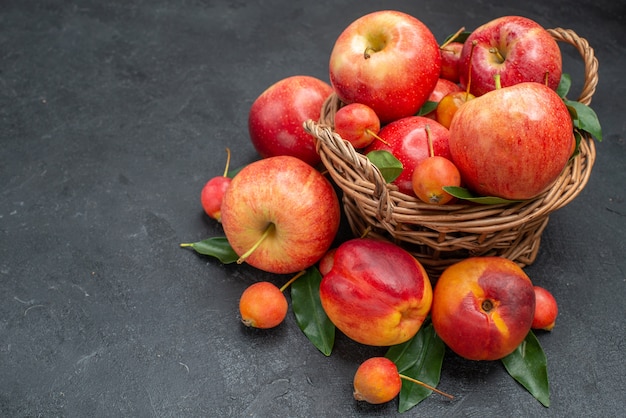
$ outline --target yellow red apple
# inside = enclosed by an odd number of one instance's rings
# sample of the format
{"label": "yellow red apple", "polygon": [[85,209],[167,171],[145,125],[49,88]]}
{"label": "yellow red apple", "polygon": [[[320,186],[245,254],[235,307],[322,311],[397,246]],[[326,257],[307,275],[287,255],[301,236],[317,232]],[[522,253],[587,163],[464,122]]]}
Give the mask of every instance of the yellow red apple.
{"label": "yellow red apple", "polygon": [[410,254],[399,246],[386,241],[363,238],[355,238],[340,245],[335,252],[331,268],[323,277],[320,287],[320,298],[323,309],[337,328],[350,338],[360,343],[375,346],[388,346],[406,342],[417,333],[430,309],[432,298],[432,288],[426,272],[421,264]]}
{"label": "yellow red apple", "polygon": [[233,179],[224,196],[221,208],[223,229],[228,241],[241,260],[255,267],[268,272],[283,274],[297,272],[313,265],[327,252],[337,233],[340,221],[340,205],[333,186],[321,173],[300,159],[290,156],[277,156],[258,160],[244,167]]}
{"label": "yellow red apple", "polygon": [[403,165],[402,173],[393,181],[400,191],[408,195],[414,196],[412,180],[412,174],[417,164],[431,155],[428,137],[430,135],[433,147],[433,155],[440,156],[449,159],[451,158],[449,146],[449,131],[435,120],[422,116],[409,116],[387,124],[379,131],[379,136],[384,141],[375,141],[368,147],[364,149],[364,154],[377,150],[386,150],[393,154]]}
{"label": "yellow red apple", "polygon": [[255,99],[249,111],[248,124],[249,134],[253,145],[262,158],[281,155],[289,155],[299,158],[313,166],[319,164],[321,160],[316,150],[313,137],[306,132],[302,126],[303,122],[310,119],[315,120],[319,119],[321,108],[324,101],[333,91],[329,84],[317,78],[304,75],[295,75],[279,80],[264,91]]}
{"label": "yellow red apple", "polygon": [[571,154],[573,137],[573,127],[571,117],[562,99],[551,89],[540,83],[526,82],[494,90],[468,101],[459,108],[451,121],[449,143],[452,160],[460,171],[464,183],[477,194],[515,200],[523,200],[535,197],[552,185],[566,165]]}
{"label": "yellow red apple", "polygon": [[[460,84],[466,89],[471,65],[471,78],[470,93],[478,96],[495,89],[494,75],[499,74],[502,86],[510,86],[523,82],[536,82],[544,84],[555,90],[559,84],[562,72],[562,57],[560,49],[555,40],[546,29],[533,20],[520,16],[502,16],[486,23],[475,29],[464,42],[459,63],[459,70]],[[471,51],[474,43],[475,49]]]}
{"label": "yellow red apple", "polygon": [[470,257],[452,265],[443,272],[435,285],[431,315],[432,323],[436,333],[447,344],[449,348],[460,356],[472,360],[495,360],[503,358],[513,352],[526,337],[531,328],[535,309],[535,295],[531,281],[524,271],[513,261],[499,257]]}
{"label": "yellow red apple", "polygon": [[428,27],[415,17],[399,11],[383,10],[364,15],[351,23],[337,38],[330,55],[329,70],[331,84],[340,99],[346,103],[363,103],[374,109],[383,124],[397,119],[415,114],[425,102],[435,86],[440,73],[441,59],[437,41]]}

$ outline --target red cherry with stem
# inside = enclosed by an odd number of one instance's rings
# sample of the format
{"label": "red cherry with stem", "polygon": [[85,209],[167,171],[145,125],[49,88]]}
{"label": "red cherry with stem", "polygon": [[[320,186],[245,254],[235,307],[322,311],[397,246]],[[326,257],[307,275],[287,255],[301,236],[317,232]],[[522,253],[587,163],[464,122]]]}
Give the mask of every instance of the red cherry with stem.
{"label": "red cherry with stem", "polygon": [[231,154],[229,148],[226,148],[227,156],[227,160],[224,172],[222,176],[217,176],[210,179],[204,186],[201,192],[201,204],[206,214],[219,222],[221,219],[221,205],[223,197],[232,180],[228,175]]}

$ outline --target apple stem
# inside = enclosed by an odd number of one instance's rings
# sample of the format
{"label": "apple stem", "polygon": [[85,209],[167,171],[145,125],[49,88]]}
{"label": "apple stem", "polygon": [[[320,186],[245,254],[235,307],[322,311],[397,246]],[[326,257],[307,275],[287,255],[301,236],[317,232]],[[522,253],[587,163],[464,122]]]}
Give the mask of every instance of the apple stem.
{"label": "apple stem", "polygon": [[434,392],[446,397],[450,399],[454,399],[454,396],[439,390],[434,387],[427,384],[418,380],[402,374],[399,374],[400,378],[401,378],[424,387]]}
{"label": "apple stem", "polygon": [[230,160],[231,156],[231,152],[229,148],[227,147],[226,146],[227,158],[227,159],[224,172],[223,175],[223,177],[227,177],[229,168]]}
{"label": "apple stem", "polygon": [[252,247],[239,257],[236,264],[242,264],[260,245],[275,229],[275,224],[270,222],[260,238],[255,243]]}
{"label": "apple stem", "polygon": [[388,146],[390,146],[390,144],[379,136],[373,131],[369,129],[366,129],[365,132],[370,135],[374,137],[377,140]]}
{"label": "apple stem", "polygon": [[472,61],[474,50],[477,44],[477,43],[476,39],[472,42],[469,59],[468,74],[468,80],[466,90],[466,102],[467,100],[467,96],[470,92],[471,83],[472,67]]}
{"label": "apple stem", "polygon": [[440,46],[440,49],[443,49],[452,42],[458,38],[461,33],[465,30],[465,27],[462,27],[456,32],[447,40]]}
{"label": "apple stem", "polygon": [[434,148],[431,133],[430,127],[427,123],[425,126],[425,129],[426,133],[429,149],[429,153],[430,157],[434,157]]}
{"label": "apple stem", "polygon": [[367,226],[363,232],[360,236],[360,238],[365,238],[371,231],[371,226]]}
{"label": "apple stem", "polygon": [[495,54],[500,63],[503,63],[505,60],[505,58],[503,57],[498,49],[494,47],[493,47],[489,49],[489,52]]}
{"label": "apple stem", "polygon": [[282,292],[283,292],[296,280],[300,277],[305,274],[306,270],[302,270],[294,276],[282,286],[279,290]]}
{"label": "apple stem", "polygon": [[549,73],[547,70],[545,74],[544,81],[546,86],[549,86]]}
{"label": "apple stem", "polygon": [[497,89],[501,89],[501,78],[499,73],[497,73],[494,76],[494,80],[496,90]]}
{"label": "apple stem", "polygon": [[372,47],[367,47],[364,51],[364,59],[368,59],[371,57],[371,53],[374,53],[378,51]]}

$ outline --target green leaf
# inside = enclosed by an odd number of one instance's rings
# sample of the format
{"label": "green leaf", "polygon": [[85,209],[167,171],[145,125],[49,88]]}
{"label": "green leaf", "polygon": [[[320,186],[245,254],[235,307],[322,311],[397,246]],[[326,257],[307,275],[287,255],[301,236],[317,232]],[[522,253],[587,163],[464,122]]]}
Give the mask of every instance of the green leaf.
{"label": "green leaf", "polygon": [[235,175],[239,173],[245,166],[241,166],[241,167],[236,168],[228,171],[227,176],[227,177],[231,178],[231,179],[235,177]]}
{"label": "green leaf", "polygon": [[334,344],[335,336],[335,327],[326,314],[321,304],[319,293],[319,289],[322,277],[318,269],[314,266],[306,270],[305,274],[291,284],[291,292],[292,308],[294,312],[297,324],[306,336],[315,346],[320,351],[326,356],[330,356]]}
{"label": "green leaf", "polygon": [[594,110],[585,104],[576,101],[568,100],[564,100],[570,112],[575,127],[590,134],[599,141],[602,141],[602,131],[598,117]]}
{"label": "green leaf", "polygon": [[438,102],[432,101],[426,101],[422,107],[418,110],[417,116],[422,116],[428,114],[433,111],[437,108]]}
{"label": "green leaf", "polygon": [[[471,33],[471,31],[463,31],[453,40],[456,42],[464,43],[467,39]],[[454,32],[446,37],[443,43],[445,43],[455,35]]]}
{"label": "green leaf", "polygon": [[559,96],[564,99],[569,91],[571,86],[571,78],[569,74],[563,73],[556,91]]}
{"label": "green leaf", "polygon": [[547,370],[547,360],[544,352],[534,333],[530,331],[526,338],[514,352],[501,360],[510,375],[523,386],[540,402],[547,408],[550,404],[549,384]]}
{"label": "green leaf", "polygon": [[192,243],[181,243],[180,246],[193,248],[197,253],[214,257],[219,259],[223,264],[229,264],[237,261],[239,257],[232,248],[225,237],[214,237]]}
{"label": "green leaf", "polygon": [[468,189],[462,187],[454,186],[444,186],[443,190],[455,197],[464,200],[470,201],[475,203],[484,204],[502,204],[520,202],[515,200],[510,200],[498,197],[488,196],[476,196],[471,193]]}
{"label": "green leaf", "polygon": [[[384,356],[394,362],[398,368],[399,373],[420,381],[434,387],[439,383],[445,351],[445,346],[442,340],[437,336],[431,323],[425,323],[415,336],[410,340],[404,343],[390,347]],[[432,391],[420,385],[403,379],[399,399],[399,412],[404,412],[412,408],[430,395]]]}
{"label": "green leaf", "polygon": [[368,153],[367,157],[380,171],[386,182],[389,183],[393,181],[402,173],[403,167],[402,163],[390,152],[386,150],[376,150]]}

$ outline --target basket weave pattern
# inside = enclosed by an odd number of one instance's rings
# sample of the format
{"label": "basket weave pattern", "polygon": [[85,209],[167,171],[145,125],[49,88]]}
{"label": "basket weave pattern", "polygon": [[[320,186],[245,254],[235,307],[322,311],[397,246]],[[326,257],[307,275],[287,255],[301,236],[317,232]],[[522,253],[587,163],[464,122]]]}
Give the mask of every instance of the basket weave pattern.
{"label": "basket weave pattern", "polygon": [[[581,141],[578,155],[572,159],[552,187],[537,197],[523,202],[493,205],[478,205],[470,203],[449,204],[440,206],[423,203],[416,198],[399,192],[395,185],[386,183],[380,172],[369,160],[333,131],[334,115],[342,104],[334,93],[324,103],[319,121],[306,121],[304,127],[315,139],[318,152],[330,176],[341,190],[343,207],[351,230],[358,237],[367,231],[368,236],[387,239],[397,243],[413,254],[430,273],[439,273],[449,265],[469,256],[497,255],[513,260],[522,267],[533,263],[537,255],[542,234],[552,212],[568,204],[583,190],[589,178],[597,154],[592,137],[584,135]],[[578,50],[584,62],[585,80],[578,102],[590,105],[598,80],[598,62],[588,42],[570,30],[558,28],[548,30],[555,40],[569,44]]]}

